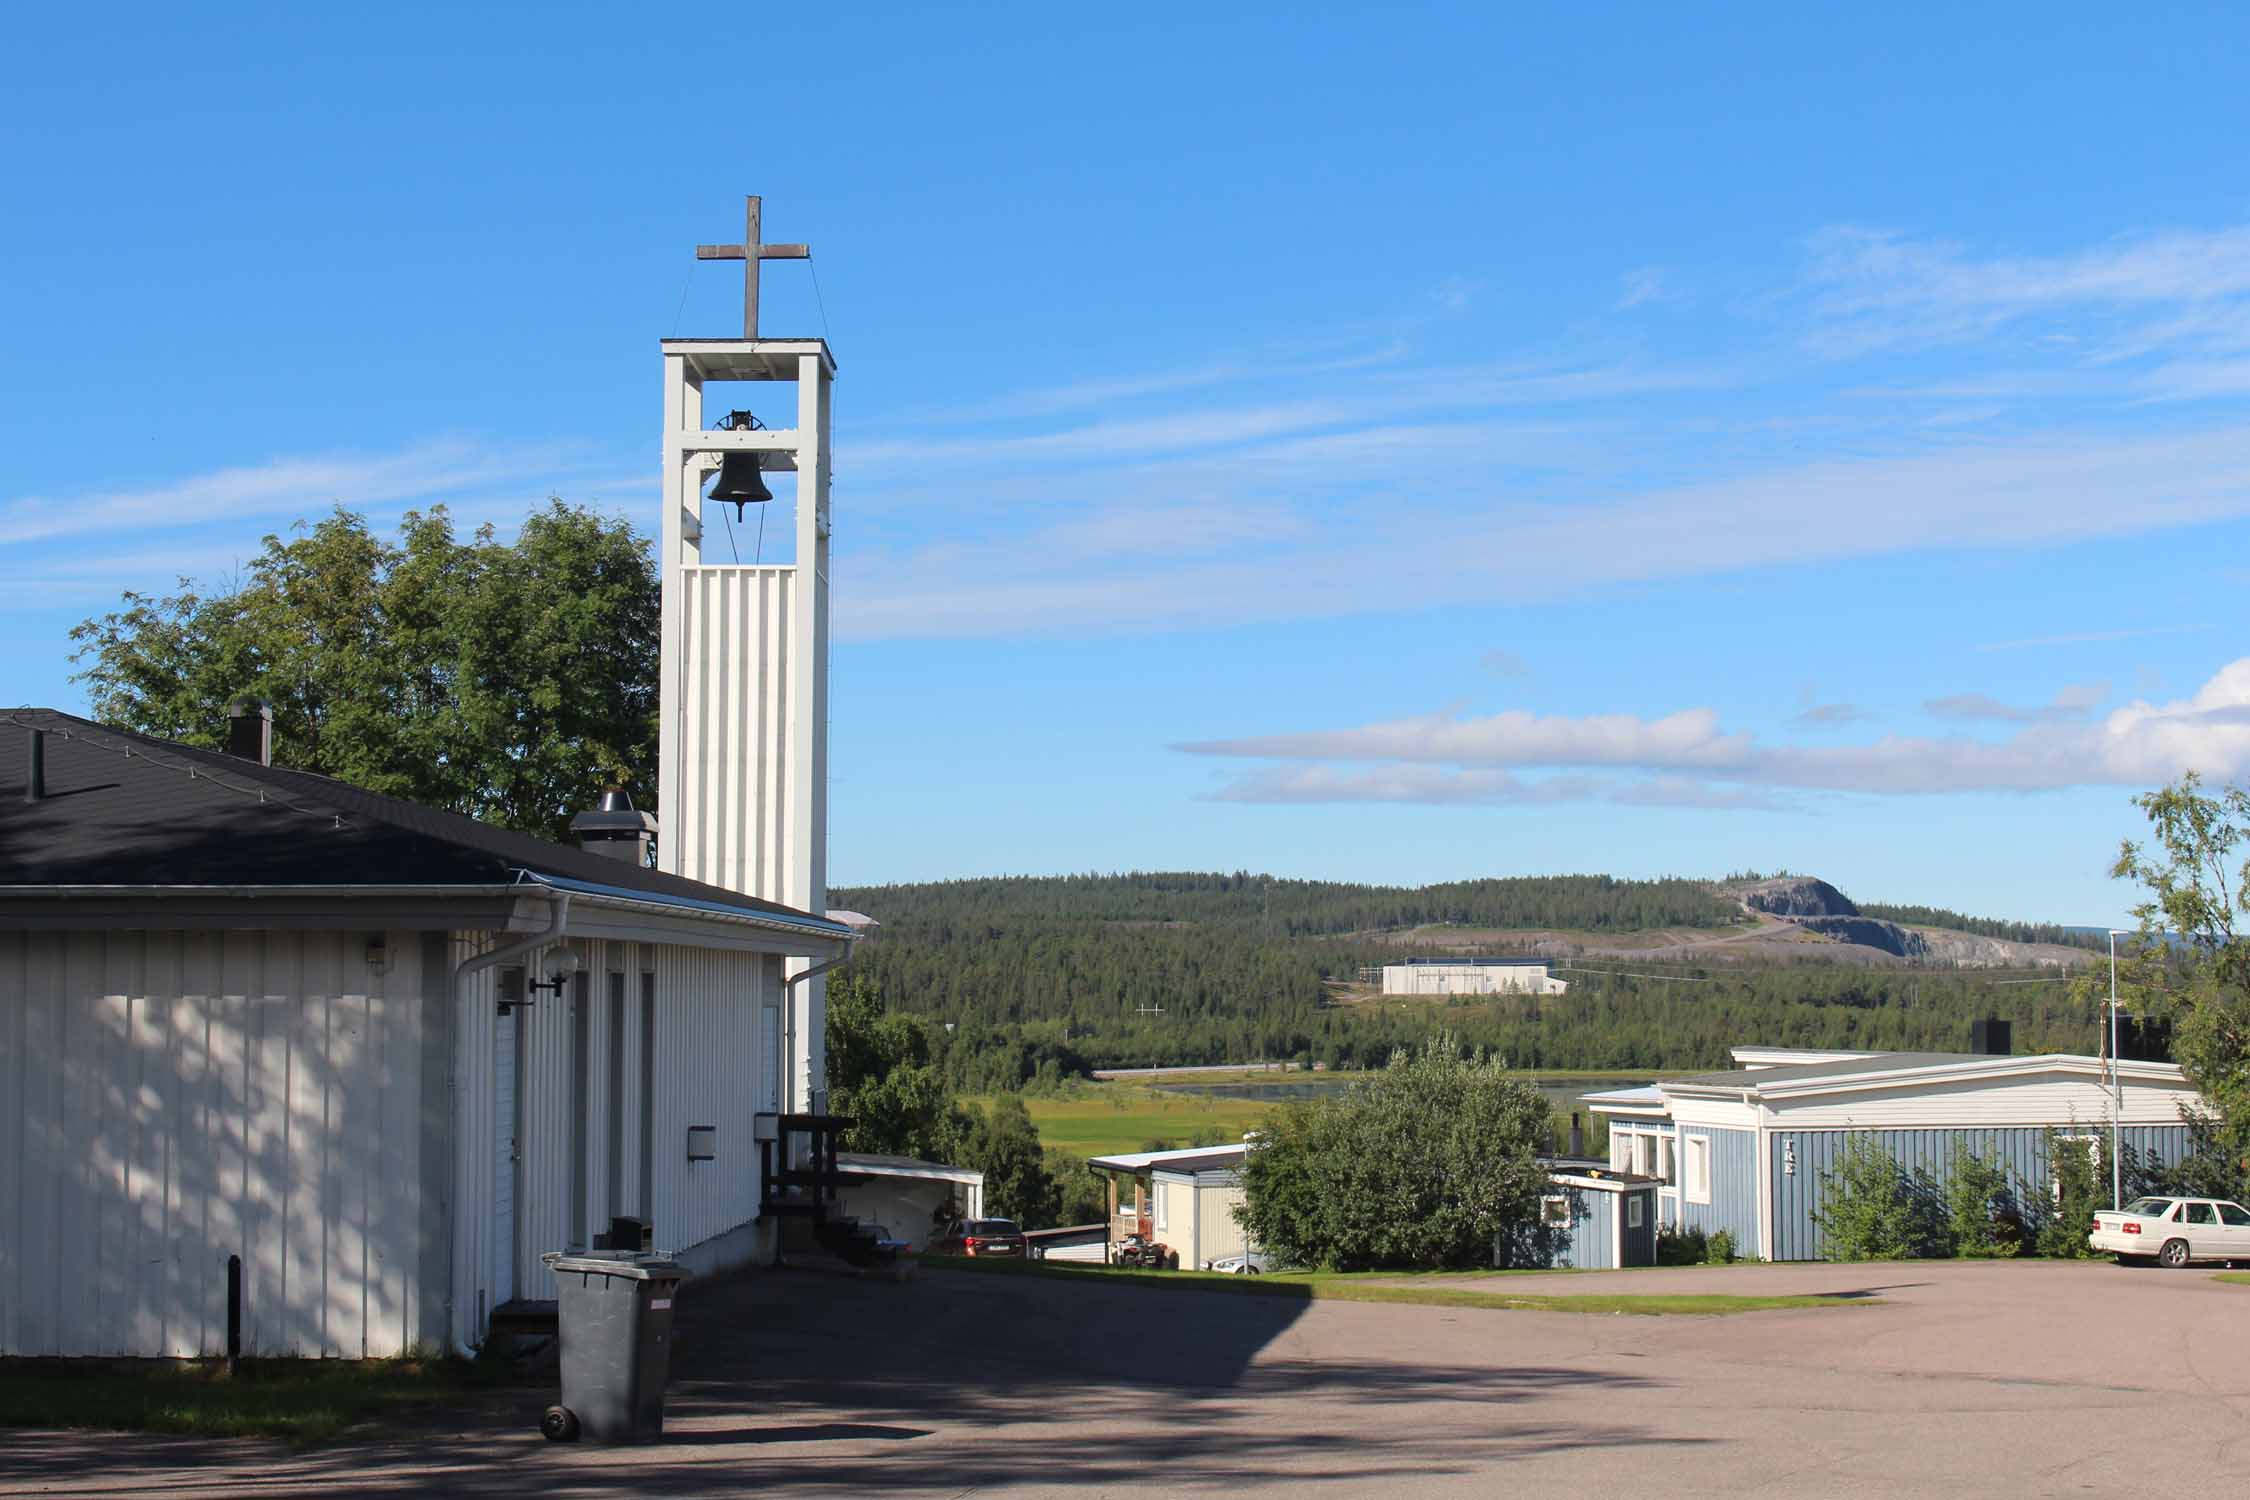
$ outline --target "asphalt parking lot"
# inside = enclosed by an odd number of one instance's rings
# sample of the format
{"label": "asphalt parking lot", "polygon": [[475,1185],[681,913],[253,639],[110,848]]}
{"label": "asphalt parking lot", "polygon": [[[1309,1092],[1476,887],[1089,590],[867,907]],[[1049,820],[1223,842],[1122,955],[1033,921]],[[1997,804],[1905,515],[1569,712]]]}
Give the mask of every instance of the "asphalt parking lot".
{"label": "asphalt parking lot", "polygon": [[2187,1273],[2079,1264],[1906,1263],[1865,1266],[1757,1266],[1506,1279],[1510,1290],[1832,1292],[1850,1306],[1716,1318],[1588,1316],[1291,1300],[934,1271],[904,1286],[777,1272],[707,1286],[688,1309],[665,1443],[640,1450],[548,1446],[532,1430],[539,1403],[525,1394],[442,1430],[297,1454],[271,1444],[48,1433],[0,1433],[0,1490],[90,1495],[713,1494],[774,1496],[1379,1495],[1386,1499],[1499,1493],[1825,1496],[2231,1494],[2250,1484],[2250,1289]]}

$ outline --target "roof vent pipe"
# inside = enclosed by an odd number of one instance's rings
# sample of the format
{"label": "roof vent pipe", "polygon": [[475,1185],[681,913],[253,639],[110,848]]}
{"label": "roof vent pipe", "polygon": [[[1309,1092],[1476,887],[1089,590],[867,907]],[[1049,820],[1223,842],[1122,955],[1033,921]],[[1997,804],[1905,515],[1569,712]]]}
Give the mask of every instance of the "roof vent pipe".
{"label": "roof vent pipe", "polygon": [[271,706],[253,696],[235,699],[228,707],[227,753],[265,766],[271,764],[272,714]]}
{"label": "roof vent pipe", "polygon": [[630,796],[622,787],[613,785],[604,790],[597,808],[577,814],[569,825],[586,852],[619,860],[637,868],[649,865],[649,849],[658,824],[654,816],[635,810]]}
{"label": "roof vent pipe", "polygon": [[44,777],[44,731],[34,728],[29,731],[29,738],[25,790],[25,802],[30,803],[41,801],[45,794]]}

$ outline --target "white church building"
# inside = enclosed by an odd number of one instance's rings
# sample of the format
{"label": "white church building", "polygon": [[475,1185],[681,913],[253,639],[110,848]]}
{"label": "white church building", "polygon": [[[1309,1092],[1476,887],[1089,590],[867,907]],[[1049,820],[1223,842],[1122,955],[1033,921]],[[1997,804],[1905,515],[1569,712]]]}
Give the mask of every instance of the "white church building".
{"label": "white church building", "polygon": [[231,1300],[242,1353],[359,1357],[395,1354],[417,1343],[469,1349],[481,1344],[496,1308],[553,1296],[541,1251],[593,1245],[618,1216],[646,1221],[656,1243],[703,1271],[771,1254],[764,1162],[789,1111],[791,966],[834,964],[849,951],[850,928],[819,916],[241,757],[149,739],[43,709],[0,714],[0,1203],[0,1354],[188,1356],[227,1353]]}
{"label": "white church building", "polygon": [[[554,1296],[540,1253],[639,1236],[702,1271],[771,1257],[783,1218],[825,1219],[845,1181],[825,1097],[823,972],[849,954],[854,928],[825,913],[830,354],[823,340],[760,339],[755,315],[759,263],[807,252],[761,242],[756,198],[742,245],[699,247],[698,258],[745,261],[744,337],[664,342],[659,835],[648,867],[649,820],[622,806],[590,818],[587,847],[561,846],[269,763],[270,722],[255,712],[233,720],[227,753],[158,741],[41,708],[0,713],[0,1205],[0,1355],[41,1355],[394,1354],[417,1344],[476,1349],[512,1311]],[[722,561],[702,547],[707,507],[772,503],[765,474],[794,489],[793,545],[785,561]],[[737,395],[706,423],[705,395],[781,391],[783,407]]]}

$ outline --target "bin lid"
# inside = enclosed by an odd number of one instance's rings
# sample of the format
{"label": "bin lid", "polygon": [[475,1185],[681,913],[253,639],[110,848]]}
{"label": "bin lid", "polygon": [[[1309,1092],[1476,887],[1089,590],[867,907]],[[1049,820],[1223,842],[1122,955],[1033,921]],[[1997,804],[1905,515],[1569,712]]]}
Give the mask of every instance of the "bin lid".
{"label": "bin lid", "polygon": [[541,1257],[544,1264],[556,1272],[594,1274],[638,1280],[685,1280],[691,1274],[677,1262],[666,1257],[626,1251],[591,1251],[587,1252],[546,1252]]}

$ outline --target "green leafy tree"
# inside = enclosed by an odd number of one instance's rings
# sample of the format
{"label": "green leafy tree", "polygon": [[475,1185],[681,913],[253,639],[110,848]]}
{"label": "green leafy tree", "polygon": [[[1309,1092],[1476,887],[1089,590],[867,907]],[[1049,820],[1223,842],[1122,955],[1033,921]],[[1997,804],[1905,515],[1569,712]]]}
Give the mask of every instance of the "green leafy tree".
{"label": "green leafy tree", "polygon": [[1847,1137],[1834,1165],[1821,1176],[1821,1206],[1811,1216],[1822,1232],[1822,1257],[1835,1261],[1902,1259],[1916,1252],[1916,1234],[1906,1172],[1892,1155],[1872,1136],[1856,1131]]}
{"label": "green leafy tree", "polygon": [[826,1005],[827,1071],[833,1111],[853,1120],[841,1142],[846,1150],[954,1162],[965,1150],[973,1122],[959,1105],[931,1058],[928,1033],[915,1017],[886,1014],[880,994],[865,979],[844,974],[829,983]]}
{"label": "green leafy tree", "polygon": [[2035,1244],[2040,1255],[2055,1258],[2082,1258],[2095,1254],[2088,1242],[2096,1209],[2109,1207],[2110,1195],[2108,1176],[2097,1166],[2091,1141],[2063,1137],[2050,1130],[2044,1136],[2053,1182],[2050,1210],[2040,1224]]}
{"label": "green leafy tree", "polygon": [[2174,1053],[2209,1111],[2197,1138],[2200,1180],[2239,1192],[2250,1183],[2250,940],[2239,930],[2240,917],[2250,909],[2250,859],[2240,860],[2250,837],[2250,790],[2231,785],[2209,794],[2191,772],[2174,784],[2134,799],[2151,824],[2151,843],[2124,842],[2111,873],[2139,882],[2149,897],[2133,909],[2142,933],[2131,969],[2135,990],[2155,997],[2150,1008],[2170,1010],[2175,1022]]}
{"label": "green leafy tree", "polygon": [[1237,1213],[1251,1239],[1282,1260],[1338,1269],[1473,1267],[1492,1264],[1496,1248],[1508,1259],[1535,1259],[1542,1234],[1538,1210],[1547,1175],[1535,1159],[1550,1139],[1549,1107],[1537,1090],[1480,1053],[1464,1059],[1451,1036],[1439,1035],[1415,1051],[1399,1051],[1381,1073],[1338,1096],[1285,1109],[1244,1162],[1245,1203]]}
{"label": "green leafy tree", "polygon": [[1964,1142],[1959,1142],[1945,1180],[1946,1236],[1950,1253],[1967,1258],[2003,1258],[2015,1255],[2022,1249],[2022,1227],[2015,1210],[2010,1174],[2005,1167],[1975,1154]]}
{"label": "green leafy tree", "polygon": [[1102,1222],[1108,1215],[1107,1179],[1091,1170],[1083,1158],[1050,1147],[1045,1150],[1044,1166],[1057,1191],[1056,1226],[1073,1226]]}
{"label": "green leafy tree", "polygon": [[218,593],[125,594],[122,608],[74,628],[75,657],[98,720],[205,747],[222,744],[227,703],[248,694],[273,705],[277,762],[548,837],[566,837],[568,821],[609,780],[649,790],[655,755],[659,589],[648,544],[628,523],[556,501],[531,515],[506,546],[488,525],[463,541],[443,508],[405,515],[395,541],[376,536],[361,516],[340,510],[284,540],[272,535],[232,586]]}
{"label": "green leafy tree", "polygon": [[967,1163],[984,1174],[984,1206],[988,1214],[1013,1219],[1026,1229],[1056,1227],[1063,1195],[1047,1169],[1045,1151],[1021,1097],[1003,1094],[987,1111],[976,1116],[969,1132],[966,1149]]}

